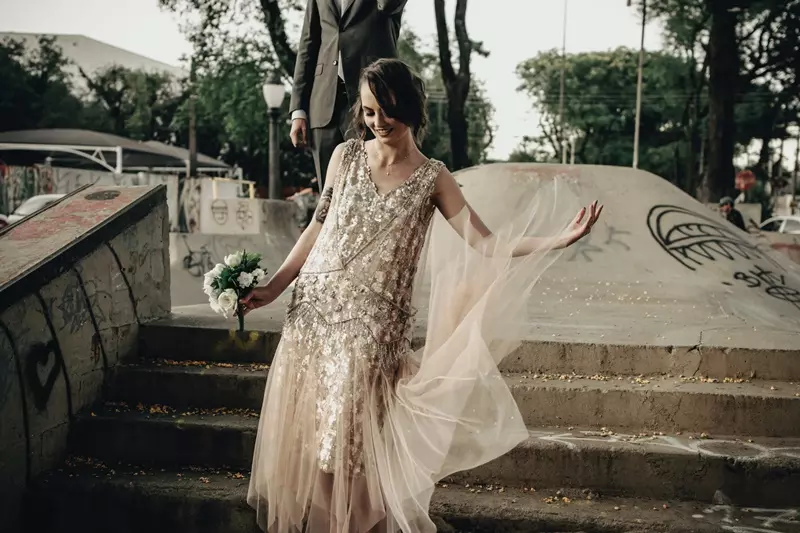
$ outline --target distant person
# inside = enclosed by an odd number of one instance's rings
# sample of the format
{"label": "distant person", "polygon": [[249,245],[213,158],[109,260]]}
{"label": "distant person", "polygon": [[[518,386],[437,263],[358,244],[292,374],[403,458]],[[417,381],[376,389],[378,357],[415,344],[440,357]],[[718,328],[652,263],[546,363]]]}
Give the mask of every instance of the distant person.
{"label": "distant person", "polygon": [[729,197],[723,197],[720,201],[720,211],[725,215],[727,220],[742,230],[746,231],[744,220],[742,214],[735,208],[733,199]]}
{"label": "distant person", "polygon": [[378,58],[397,58],[397,41],[401,24],[401,16],[407,0],[309,0],[307,6],[298,48],[290,105],[292,123],[289,137],[296,148],[306,146],[309,126],[311,130],[310,143],[315,164],[319,191],[323,190],[327,168],[335,148],[353,135],[347,131],[352,119],[352,106],[357,101],[359,77],[362,69]]}

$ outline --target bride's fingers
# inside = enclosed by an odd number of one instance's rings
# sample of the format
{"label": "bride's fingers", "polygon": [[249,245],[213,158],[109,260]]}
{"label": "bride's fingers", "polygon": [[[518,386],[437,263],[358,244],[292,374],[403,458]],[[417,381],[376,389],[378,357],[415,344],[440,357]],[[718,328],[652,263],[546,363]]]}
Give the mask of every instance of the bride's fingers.
{"label": "bride's fingers", "polygon": [[584,207],[579,210],[579,211],[576,216],[573,220],[573,225],[580,224],[581,221],[584,217],[586,213],[586,208]]}

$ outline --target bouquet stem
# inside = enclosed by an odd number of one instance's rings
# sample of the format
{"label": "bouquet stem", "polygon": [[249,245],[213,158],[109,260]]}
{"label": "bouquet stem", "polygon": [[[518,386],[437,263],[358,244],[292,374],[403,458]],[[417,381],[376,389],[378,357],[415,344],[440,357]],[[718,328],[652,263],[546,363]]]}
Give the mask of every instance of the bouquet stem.
{"label": "bouquet stem", "polygon": [[236,315],[238,319],[238,331],[243,333],[244,329],[244,310],[242,305],[237,303],[237,308]]}

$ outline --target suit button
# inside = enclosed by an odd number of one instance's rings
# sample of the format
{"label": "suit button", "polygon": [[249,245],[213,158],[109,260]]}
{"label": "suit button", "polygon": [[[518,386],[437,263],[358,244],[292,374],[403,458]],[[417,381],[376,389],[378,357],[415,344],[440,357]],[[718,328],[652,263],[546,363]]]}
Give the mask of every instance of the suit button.
{"label": "suit button", "polygon": [[338,60],[334,60],[333,63],[334,66],[337,66],[338,64]]}

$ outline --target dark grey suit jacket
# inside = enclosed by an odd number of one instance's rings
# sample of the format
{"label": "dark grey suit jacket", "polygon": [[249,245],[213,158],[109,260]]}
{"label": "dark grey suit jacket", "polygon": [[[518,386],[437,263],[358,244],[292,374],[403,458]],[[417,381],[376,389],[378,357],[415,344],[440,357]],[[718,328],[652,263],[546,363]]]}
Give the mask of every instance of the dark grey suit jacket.
{"label": "dark grey suit jacket", "polygon": [[326,127],[332,119],[337,92],[339,52],[341,48],[344,76],[351,105],[356,101],[358,78],[362,69],[376,59],[397,56],[397,41],[400,29],[402,12],[407,0],[344,0],[345,8],[340,11],[341,0],[308,0],[297,56],[289,111],[302,110],[308,114],[310,128]]}

